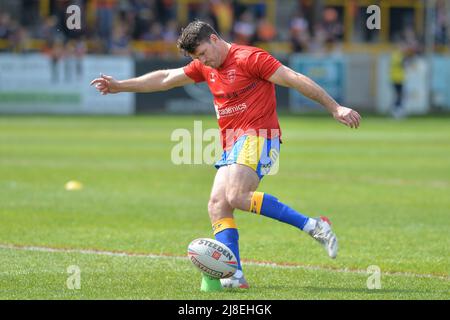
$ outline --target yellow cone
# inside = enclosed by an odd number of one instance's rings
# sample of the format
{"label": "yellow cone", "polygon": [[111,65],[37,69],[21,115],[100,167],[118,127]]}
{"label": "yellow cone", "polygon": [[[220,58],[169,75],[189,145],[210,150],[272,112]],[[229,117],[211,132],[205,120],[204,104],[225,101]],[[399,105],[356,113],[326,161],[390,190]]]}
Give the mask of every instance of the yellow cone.
{"label": "yellow cone", "polygon": [[65,189],[68,191],[82,190],[83,186],[79,181],[71,180],[72,181],[68,181],[65,185]]}

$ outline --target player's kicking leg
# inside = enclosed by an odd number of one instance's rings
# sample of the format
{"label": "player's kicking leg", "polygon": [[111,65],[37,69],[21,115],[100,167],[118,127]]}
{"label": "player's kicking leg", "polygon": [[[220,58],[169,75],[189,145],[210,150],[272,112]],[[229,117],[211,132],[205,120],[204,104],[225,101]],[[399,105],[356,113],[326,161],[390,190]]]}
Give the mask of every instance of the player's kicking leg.
{"label": "player's kicking leg", "polygon": [[338,246],[337,239],[331,228],[331,224],[327,217],[314,218],[310,218],[300,213],[286,205],[270,194],[255,191],[258,183],[254,183],[245,182],[244,179],[249,179],[252,181],[259,181],[257,173],[251,168],[247,166],[239,164],[232,164],[229,170],[229,183],[227,187],[227,200],[231,207],[272,218],[277,220],[294,226],[301,230],[306,232],[321,244],[326,250],[329,256],[334,259],[337,255]]}

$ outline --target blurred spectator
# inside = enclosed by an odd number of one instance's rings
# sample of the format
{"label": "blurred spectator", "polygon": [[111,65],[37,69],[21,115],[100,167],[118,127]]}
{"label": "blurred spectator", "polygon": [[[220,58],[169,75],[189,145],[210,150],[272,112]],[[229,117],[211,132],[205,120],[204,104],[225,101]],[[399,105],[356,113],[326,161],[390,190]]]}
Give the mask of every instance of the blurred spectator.
{"label": "blurred spectator", "polygon": [[162,33],[162,37],[165,42],[169,42],[175,43],[178,38],[179,34],[179,29],[178,24],[176,20],[173,19],[168,21]]}
{"label": "blurred spectator", "polygon": [[449,19],[447,10],[445,2],[443,0],[439,0],[437,3],[437,10],[436,14],[437,18],[436,21],[435,36],[435,40],[437,45],[447,45],[448,41],[449,40],[447,35],[448,31],[447,29],[449,24]]}
{"label": "blurred spectator", "polygon": [[217,30],[225,40],[231,40],[231,33],[233,26],[234,15],[231,0],[211,0],[211,9],[217,20],[218,30]]}
{"label": "blurred spectator", "polygon": [[125,28],[122,24],[116,24],[114,27],[111,41],[110,52],[111,53],[115,55],[127,55],[131,54],[130,41]]}
{"label": "blurred spectator", "polygon": [[160,22],[153,22],[150,26],[148,30],[142,35],[141,40],[152,41],[159,41],[163,39],[163,28]]}
{"label": "blurred spectator", "polygon": [[244,45],[248,45],[252,44],[255,33],[256,32],[255,28],[254,19],[253,15],[251,11],[247,10],[240,17],[235,23],[233,30],[234,32],[234,42],[238,44]]}
{"label": "blurred spectator", "polygon": [[0,39],[8,39],[12,32],[11,27],[11,15],[5,12],[4,13],[0,13]]}
{"label": "blurred spectator", "polygon": [[322,23],[317,23],[314,27],[314,31],[315,31],[314,35],[309,43],[308,50],[309,51],[313,53],[324,53],[325,48],[328,37],[327,33]]}
{"label": "blurred spectator", "polygon": [[20,24],[27,27],[33,27],[33,26],[38,19],[39,17],[39,0],[21,0],[20,3],[21,14],[20,17]]}
{"label": "blurred spectator", "polygon": [[12,52],[19,53],[27,53],[33,51],[32,46],[32,40],[30,36],[29,32],[25,27],[21,26],[19,26],[13,33],[10,38],[11,44]]}
{"label": "blurred spectator", "polygon": [[134,21],[134,27],[133,31],[130,35],[135,39],[139,39],[146,33],[147,33],[153,22],[157,20],[154,12],[155,10],[150,1],[138,0],[134,0],[136,1],[132,1],[132,6],[131,4],[133,14],[135,18]]}
{"label": "blurred spectator", "polygon": [[419,54],[421,51],[421,45],[418,39],[413,27],[411,26],[410,26],[405,28],[403,32],[403,36],[399,39],[404,39],[404,43],[402,47],[404,51],[406,50],[408,54],[408,55],[412,55]]}
{"label": "blurred spectator", "polygon": [[107,49],[106,45],[98,35],[93,35],[89,40],[88,52],[94,54],[103,54],[107,52],[108,51],[108,47]]}
{"label": "blurred spectator", "polygon": [[191,21],[196,19],[201,20],[208,23],[216,30],[218,30],[218,24],[217,19],[212,10],[212,5],[209,1],[205,1],[203,2],[195,3],[191,3],[189,6],[189,20]]}
{"label": "blurred spectator", "polygon": [[269,42],[275,40],[277,33],[275,28],[266,17],[265,17],[258,19],[256,30],[256,40],[258,41]]}
{"label": "blurred spectator", "polygon": [[295,52],[303,52],[308,50],[309,48],[310,37],[309,30],[308,22],[299,11],[290,21],[289,26],[290,39],[292,46],[292,50]]}
{"label": "blurred spectator", "polygon": [[127,26],[127,32],[130,37],[134,38],[138,38],[139,37],[135,37],[134,32],[137,28],[137,13],[129,2],[125,1],[121,1],[117,12],[116,10],[115,24],[118,21],[123,24]]}
{"label": "blurred spectator", "polygon": [[326,43],[333,44],[343,39],[344,31],[342,23],[340,22],[337,10],[333,8],[326,8],[323,13],[323,27],[326,33]]}
{"label": "blurred spectator", "polygon": [[48,45],[50,45],[54,39],[58,36],[59,31],[58,30],[58,20],[56,16],[53,15],[46,18],[45,19],[43,23],[38,29],[36,32],[36,37],[39,39],[45,40]]}
{"label": "blurred spectator", "polygon": [[160,23],[165,24],[170,20],[172,20],[176,18],[176,9],[175,0],[157,0],[155,4],[157,15],[159,19]]}
{"label": "blurred spectator", "polygon": [[266,4],[262,2],[259,3],[257,2],[252,5],[252,9],[255,17],[258,19],[266,16]]}
{"label": "blurred spectator", "polygon": [[392,85],[394,89],[395,95],[395,101],[392,110],[392,116],[397,119],[404,117],[403,100],[403,84],[405,77],[405,60],[404,51],[405,47],[400,41],[397,45],[396,50],[392,53],[391,57],[390,68],[390,77]]}
{"label": "blurred spectator", "polygon": [[106,42],[107,46],[110,46],[111,36],[111,31],[113,30],[114,14],[114,8],[117,4],[117,0],[96,0],[97,10],[97,30],[99,36]]}
{"label": "blurred spectator", "polygon": [[[271,42],[281,38],[290,40],[292,52],[311,52],[315,53],[336,51],[342,43],[344,32],[342,17],[344,11],[342,6],[325,7],[312,0],[295,0],[298,11],[289,21],[282,30],[278,30],[267,18],[267,3],[262,1],[222,0],[193,1],[171,0],[50,0],[50,17],[42,17],[35,13],[27,15],[20,11],[15,15],[9,15],[16,12],[11,5],[11,12],[0,12],[0,41],[0,50],[30,51],[33,47],[42,48],[41,42],[32,42],[29,37],[44,40],[47,46],[42,50],[51,51],[56,38],[62,37],[63,43],[86,36],[85,47],[92,53],[103,53],[126,54],[131,52],[131,45],[141,51],[141,54],[160,55],[175,51],[170,48],[170,44],[174,47],[181,28],[177,19],[178,4],[187,7],[189,20],[198,19],[208,22],[228,41],[248,45],[258,42]],[[448,44],[449,9],[447,0],[437,0],[436,21],[434,28],[437,45]],[[405,29],[403,25],[392,33],[392,39],[399,37],[405,40],[411,52],[418,53],[421,49],[421,44],[413,30],[415,26],[408,23],[409,28]],[[66,26],[67,14],[67,6],[73,4],[79,5],[82,11],[82,31],[68,30]],[[365,21],[366,13],[353,0],[352,15],[358,19],[356,26]],[[21,0],[20,8],[27,2],[35,7],[39,0]],[[407,14],[411,21],[411,11],[397,11],[400,16]],[[156,43],[132,43],[131,40],[141,40]],[[25,19],[33,20],[20,24]],[[353,39],[358,37],[356,30]],[[30,26],[25,29],[19,27]],[[370,35],[377,34],[371,31]]]}

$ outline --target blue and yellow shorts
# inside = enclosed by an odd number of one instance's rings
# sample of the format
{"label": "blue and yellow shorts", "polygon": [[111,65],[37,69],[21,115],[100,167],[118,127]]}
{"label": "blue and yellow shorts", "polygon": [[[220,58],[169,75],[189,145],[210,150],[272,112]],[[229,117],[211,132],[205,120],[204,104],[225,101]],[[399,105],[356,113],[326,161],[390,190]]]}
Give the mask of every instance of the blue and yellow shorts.
{"label": "blue and yellow shorts", "polygon": [[235,142],[230,150],[224,151],[220,160],[215,163],[216,168],[233,164],[240,164],[245,165],[253,169],[261,180],[264,175],[273,175],[277,173],[278,167],[280,148],[280,141],[279,137],[269,139],[259,136],[243,135]]}

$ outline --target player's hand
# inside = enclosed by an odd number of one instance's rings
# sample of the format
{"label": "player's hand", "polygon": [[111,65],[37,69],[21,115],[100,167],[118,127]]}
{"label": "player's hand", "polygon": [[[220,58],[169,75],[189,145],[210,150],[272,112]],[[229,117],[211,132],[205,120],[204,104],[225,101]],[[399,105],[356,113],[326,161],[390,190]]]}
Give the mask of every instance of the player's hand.
{"label": "player's hand", "polygon": [[352,109],[346,107],[340,106],[333,112],[333,117],[338,121],[352,128],[358,128],[361,120],[361,115],[360,117],[359,113]]}
{"label": "player's hand", "polygon": [[93,80],[90,84],[91,86],[95,85],[95,88],[103,95],[111,94],[120,92],[119,83],[119,82],[112,77],[107,75],[101,74],[100,78],[97,78]]}

